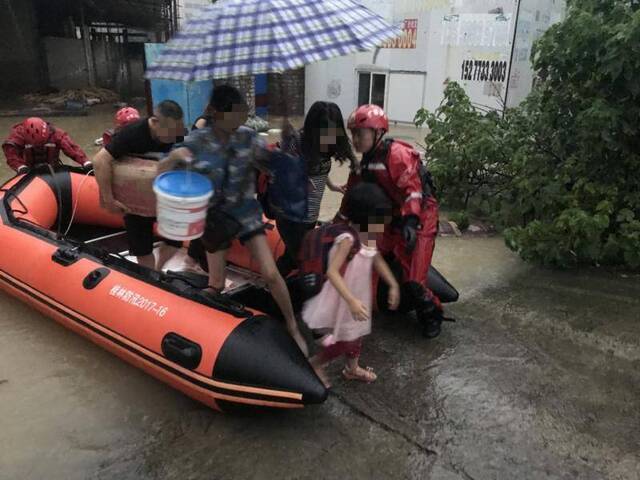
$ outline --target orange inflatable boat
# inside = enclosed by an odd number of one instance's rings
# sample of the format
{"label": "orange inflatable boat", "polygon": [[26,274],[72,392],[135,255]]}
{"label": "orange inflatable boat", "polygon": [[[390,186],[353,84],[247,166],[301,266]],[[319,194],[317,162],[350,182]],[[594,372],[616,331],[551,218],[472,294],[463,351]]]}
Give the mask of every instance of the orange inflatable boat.
{"label": "orange inflatable boat", "polygon": [[[236,298],[251,298],[245,291],[251,285],[240,282],[226,294],[215,297],[204,295],[188,274],[152,272],[126,259],[126,241],[121,218],[100,209],[97,185],[94,178],[70,168],[55,173],[31,174],[12,178],[0,190],[0,287],[62,324],[189,396],[215,409],[229,410],[239,406],[255,407],[296,408],[324,402],[327,392],[280,321],[238,302]],[[253,268],[244,250],[236,249],[230,254],[236,270],[246,274]],[[268,234],[273,249],[280,249],[277,233],[273,231]]]}

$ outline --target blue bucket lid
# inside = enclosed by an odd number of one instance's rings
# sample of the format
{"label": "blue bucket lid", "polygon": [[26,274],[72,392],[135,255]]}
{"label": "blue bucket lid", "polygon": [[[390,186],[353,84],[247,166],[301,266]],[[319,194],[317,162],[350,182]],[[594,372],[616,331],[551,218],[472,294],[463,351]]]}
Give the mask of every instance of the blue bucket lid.
{"label": "blue bucket lid", "polygon": [[208,177],[195,172],[179,171],[170,171],[162,174],[157,177],[154,182],[154,187],[161,192],[165,194],[177,197],[198,197],[203,196],[211,192],[213,188],[211,182]]}

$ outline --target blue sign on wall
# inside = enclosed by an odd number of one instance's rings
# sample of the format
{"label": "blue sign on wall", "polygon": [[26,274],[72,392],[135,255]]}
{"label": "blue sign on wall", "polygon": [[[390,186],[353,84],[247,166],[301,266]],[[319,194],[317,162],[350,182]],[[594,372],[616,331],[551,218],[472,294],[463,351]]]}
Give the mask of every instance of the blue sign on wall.
{"label": "blue sign on wall", "polygon": [[[190,127],[203,112],[208,104],[213,85],[213,81],[184,82],[172,80],[150,80],[151,88],[152,102],[155,105],[164,100],[172,100],[178,103],[184,111],[185,115],[185,126]],[[145,43],[145,51],[146,61],[149,65],[160,53],[166,44],[154,43]]]}

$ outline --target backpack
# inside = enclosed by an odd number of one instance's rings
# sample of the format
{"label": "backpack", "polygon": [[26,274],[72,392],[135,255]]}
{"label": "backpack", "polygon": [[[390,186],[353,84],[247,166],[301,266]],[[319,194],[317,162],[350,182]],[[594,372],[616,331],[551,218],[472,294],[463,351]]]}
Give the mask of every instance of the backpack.
{"label": "backpack", "polygon": [[340,235],[346,233],[351,234],[354,239],[351,249],[347,258],[347,263],[357,254],[361,247],[358,234],[353,228],[345,224],[325,224],[306,233],[301,246],[299,256],[300,277],[303,279],[303,289],[306,297],[316,296],[321,290],[326,280],[326,274],[329,262],[329,254],[336,238]]}
{"label": "backpack", "polygon": [[273,176],[263,172],[258,173],[257,184],[257,198],[261,205],[266,217],[271,219],[284,218],[294,222],[304,222],[307,216],[308,186],[308,180],[303,163],[299,157],[271,148],[271,154],[269,160],[269,167]]}
{"label": "backpack", "polygon": [[[436,198],[436,188],[432,176],[424,162],[418,158],[418,173],[421,181],[424,198],[432,197]],[[386,138],[383,143],[383,147],[378,153],[380,161],[387,167],[387,164],[389,152],[393,143],[397,143],[409,149],[413,152],[413,155],[419,156],[418,152],[411,145],[404,141],[391,138]],[[365,171],[363,178],[365,181],[376,182],[375,174],[371,171]]]}

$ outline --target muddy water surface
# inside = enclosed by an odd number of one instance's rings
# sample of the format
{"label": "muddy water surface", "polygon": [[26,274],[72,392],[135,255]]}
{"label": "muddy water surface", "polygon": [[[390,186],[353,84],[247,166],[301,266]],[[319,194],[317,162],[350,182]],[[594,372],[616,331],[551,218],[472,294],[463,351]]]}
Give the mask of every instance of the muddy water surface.
{"label": "muddy water surface", "polygon": [[[526,265],[505,248],[501,238],[440,238],[434,263],[462,291],[461,301],[447,310],[459,320],[445,326],[442,336],[430,342],[420,338],[415,318],[378,317],[363,354],[363,363],[375,367],[380,379],[373,385],[349,384],[339,378],[339,364],[332,369],[335,386],[326,404],[303,411],[254,416],[224,416],[200,406],[3,293],[0,298],[0,479],[320,479],[324,478],[497,479],[640,479],[640,277],[592,270],[568,273],[551,272]],[[93,111],[91,117],[54,119],[92,153],[91,143],[111,121],[111,108]],[[333,214],[340,198],[329,194],[322,211],[325,218]],[[0,119],[0,131],[5,131],[15,120]],[[345,170],[336,170],[336,181],[346,176]]]}

